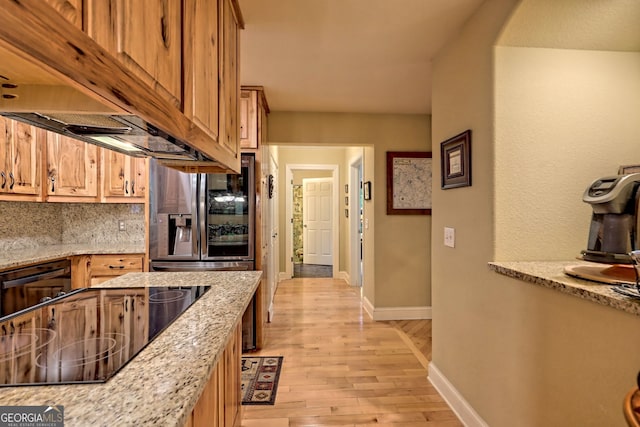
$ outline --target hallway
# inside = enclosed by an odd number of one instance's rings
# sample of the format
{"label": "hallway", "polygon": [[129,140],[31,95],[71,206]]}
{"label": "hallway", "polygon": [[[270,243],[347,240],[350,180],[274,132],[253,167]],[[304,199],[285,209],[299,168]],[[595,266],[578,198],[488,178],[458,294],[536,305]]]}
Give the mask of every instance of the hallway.
{"label": "hallway", "polygon": [[297,278],[280,282],[274,301],[275,311],[273,322],[267,325],[265,348],[255,355],[285,356],[275,405],[243,406],[243,427],[270,427],[339,425],[344,426],[420,426],[449,427],[462,425],[428,381],[425,354],[430,354],[430,343],[425,351],[423,345],[413,345],[409,336],[397,331],[404,326],[397,322],[373,322],[361,307],[358,288],[352,288],[341,280],[322,278]]}

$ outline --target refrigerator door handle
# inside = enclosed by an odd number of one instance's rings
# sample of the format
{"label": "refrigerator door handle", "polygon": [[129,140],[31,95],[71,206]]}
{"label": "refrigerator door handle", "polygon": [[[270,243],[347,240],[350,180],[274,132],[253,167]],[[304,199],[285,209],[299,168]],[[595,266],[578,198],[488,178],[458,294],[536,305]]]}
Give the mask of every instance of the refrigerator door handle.
{"label": "refrigerator door handle", "polygon": [[197,238],[200,234],[200,224],[202,215],[200,211],[200,197],[199,184],[201,180],[201,175],[195,173],[191,175],[192,199],[191,213],[192,211],[195,219],[192,223],[193,230],[192,231],[192,253],[196,259],[200,259],[200,243],[201,239]]}
{"label": "refrigerator door handle", "polygon": [[206,216],[208,213],[206,188],[207,186],[207,176],[204,172],[198,175],[198,181],[199,185],[198,190],[198,230],[200,238],[198,239],[199,243],[198,252],[201,260],[205,259],[207,251],[207,243]]}

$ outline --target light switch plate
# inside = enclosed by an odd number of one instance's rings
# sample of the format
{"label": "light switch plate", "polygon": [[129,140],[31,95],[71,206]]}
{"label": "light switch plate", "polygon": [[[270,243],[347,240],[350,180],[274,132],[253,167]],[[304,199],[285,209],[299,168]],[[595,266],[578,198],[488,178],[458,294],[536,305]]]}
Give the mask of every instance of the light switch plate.
{"label": "light switch plate", "polygon": [[455,229],[451,227],[444,227],[444,245],[448,247],[455,247]]}
{"label": "light switch plate", "polygon": [[126,230],[125,221],[123,220],[119,220],[118,223],[118,227],[119,231],[124,231]]}

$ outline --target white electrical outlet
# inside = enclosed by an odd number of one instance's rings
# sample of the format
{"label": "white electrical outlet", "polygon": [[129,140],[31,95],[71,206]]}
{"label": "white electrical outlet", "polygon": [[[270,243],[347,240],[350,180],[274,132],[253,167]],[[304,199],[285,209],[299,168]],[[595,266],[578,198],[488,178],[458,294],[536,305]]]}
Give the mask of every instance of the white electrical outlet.
{"label": "white electrical outlet", "polygon": [[126,230],[125,221],[123,220],[119,220],[118,223],[118,227],[119,231],[124,231]]}
{"label": "white electrical outlet", "polygon": [[444,227],[444,245],[450,247],[455,247],[455,229],[451,227]]}

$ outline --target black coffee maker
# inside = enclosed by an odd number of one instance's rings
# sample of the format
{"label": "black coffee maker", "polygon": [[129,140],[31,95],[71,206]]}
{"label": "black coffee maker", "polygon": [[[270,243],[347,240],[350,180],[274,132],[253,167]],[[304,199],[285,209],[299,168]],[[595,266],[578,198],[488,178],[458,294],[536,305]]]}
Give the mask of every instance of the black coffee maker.
{"label": "black coffee maker", "polygon": [[627,264],[632,263],[628,253],[632,251],[640,249],[640,240],[638,235],[640,215],[638,211],[640,194],[640,173],[620,175],[601,178],[594,181],[586,190],[583,196],[583,201],[592,205],[593,212],[589,232],[587,249],[582,251],[583,260],[613,264]]}

